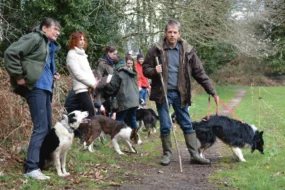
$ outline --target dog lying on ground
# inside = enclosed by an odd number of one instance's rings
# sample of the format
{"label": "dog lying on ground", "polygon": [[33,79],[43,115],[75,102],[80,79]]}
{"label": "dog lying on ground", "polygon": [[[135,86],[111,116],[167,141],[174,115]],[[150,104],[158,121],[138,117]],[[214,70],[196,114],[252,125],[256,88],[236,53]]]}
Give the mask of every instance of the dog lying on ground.
{"label": "dog lying on ground", "polygon": [[252,154],[256,149],[262,154],[264,154],[264,150],[263,148],[264,144],[263,137],[263,131],[259,132],[257,128],[253,125],[249,125],[233,119],[223,116],[211,116],[208,121],[206,117],[200,122],[193,122],[193,128],[196,132],[197,137],[201,144],[200,148],[198,149],[201,157],[205,158],[203,153],[207,149],[213,145],[216,141],[216,137],[217,137],[232,148],[234,154],[238,157],[240,161],[246,161],[243,156],[241,148],[251,148]]}
{"label": "dog lying on ground", "polygon": [[73,141],[74,135],[74,130],[78,128],[83,119],[88,116],[88,112],[74,111],[67,115],[63,114],[62,120],[56,123],[55,125],[47,135],[44,140],[40,150],[40,161],[39,163],[40,169],[47,169],[50,165],[54,164],[56,168],[58,176],[64,177],[70,175],[66,170],[66,156],[68,151],[71,147]]}
{"label": "dog lying on ground", "polygon": [[142,108],[140,108],[136,110],[136,120],[139,122],[143,121],[144,126],[145,128],[148,132],[148,137],[151,133],[152,130],[155,134],[156,132],[156,123],[159,118],[154,111],[155,110],[149,109],[151,108],[146,109]]}
{"label": "dog lying on ground", "polygon": [[93,117],[92,117],[90,121],[87,123],[82,123],[80,127],[81,131],[80,131],[84,139],[84,147],[86,148],[88,147],[89,152],[94,152],[93,146],[94,140],[98,138],[99,136],[110,135],[113,146],[118,154],[122,155],[125,154],[121,151],[118,143],[119,139],[123,139],[126,144],[129,148],[131,152],[136,153],[136,151],[132,145],[131,142],[135,143],[136,144],[142,144],[142,142],[138,133],[139,128],[135,129],[133,129],[128,126],[124,123],[120,121],[117,121],[105,116],[97,115]]}

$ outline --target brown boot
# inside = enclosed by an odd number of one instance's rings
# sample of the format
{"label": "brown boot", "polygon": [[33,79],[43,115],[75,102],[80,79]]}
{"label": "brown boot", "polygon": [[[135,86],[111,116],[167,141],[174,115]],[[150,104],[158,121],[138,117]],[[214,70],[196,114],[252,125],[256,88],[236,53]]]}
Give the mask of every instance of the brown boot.
{"label": "brown boot", "polygon": [[170,135],[167,136],[161,136],[162,145],[163,151],[163,157],[161,161],[161,165],[165,166],[170,164],[172,153],[172,147]]}
{"label": "brown boot", "polygon": [[197,146],[197,142],[196,133],[194,132],[192,133],[188,133],[184,134],[186,145],[191,156],[191,160],[195,162],[195,163],[204,164],[210,164],[210,160],[202,158],[200,156],[198,152]]}

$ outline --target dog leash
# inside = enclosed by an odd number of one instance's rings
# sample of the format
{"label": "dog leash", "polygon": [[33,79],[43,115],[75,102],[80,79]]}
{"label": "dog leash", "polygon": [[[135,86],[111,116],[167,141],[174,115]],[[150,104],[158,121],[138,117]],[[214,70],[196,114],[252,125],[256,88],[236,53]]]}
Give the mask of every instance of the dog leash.
{"label": "dog leash", "polygon": [[237,118],[240,122],[244,123],[233,111],[233,110],[228,107],[225,103],[220,100],[220,102],[225,109],[226,109]]}
{"label": "dog leash", "polygon": [[[243,121],[234,113],[232,109],[230,109],[220,98],[219,101],[221,105],[222,103],[222,106],[226,109],[233,115],[241,122],[243,123]],[[210,97],[209,95],[208,102],[208,111],[207,120],[211,119],[210,118]],[[218,116],[218,105],[216,102],[216,116]]]}
{"label": "dog leash", "polygon": [[94,104],[94,89],[90,87],[89,86],[88,91],[91,99],[92,105],[92,106],[94,110],[95,116],[96,114],[96,112]]}
{"label": "dog leash", "polygon": [[[208,101],[208,109],[207,120],[211,119],[210,118],[210,96],[209,94]],[[218,105],[216,101],[216,116],[218,116]]]}

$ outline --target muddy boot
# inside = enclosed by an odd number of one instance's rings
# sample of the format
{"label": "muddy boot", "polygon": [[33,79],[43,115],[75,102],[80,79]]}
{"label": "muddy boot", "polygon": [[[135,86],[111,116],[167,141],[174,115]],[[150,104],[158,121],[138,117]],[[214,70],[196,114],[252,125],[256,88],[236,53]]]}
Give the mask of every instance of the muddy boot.
{"label": "muddy boot", "polygon": [[192,133],[188,133],[184,134],[186,144],[189,152],[191,156],[191,160],[195,163],[202,164],[210,164],[210,160],[202,158],[200,156],[198,152],[197,146],[197,142],[196,133],[194,132]]}
{"label": "muddy boot", "polygon": [[166,136],[161,136],[162,145],[163,149],[163,157],[161,161],[161,165],[165,166],[168,165],[169,165],[171,159],[172,153],[172,147],[170,135]]}

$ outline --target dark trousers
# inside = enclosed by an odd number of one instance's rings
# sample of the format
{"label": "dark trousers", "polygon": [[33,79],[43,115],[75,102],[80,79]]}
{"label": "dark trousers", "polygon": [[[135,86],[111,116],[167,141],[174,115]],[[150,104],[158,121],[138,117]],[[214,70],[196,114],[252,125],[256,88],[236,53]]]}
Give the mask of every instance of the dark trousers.
{"label": "dark trousers", "polygon": [[83,92],[76,94],[76,95],[80,104],[81,111],[88,111],[89,114],[88,117],[89,118],[95,115],[95,111],[93,105],[93,103],[89,94],[89,92]]}
{"label": "dark trousers", "polygon": [[136,111],[137,107],[133,107],[135,108],[130,108],[126,110],[122,111],[116,113],[116,120],[119,121],[125,122],[126,119],[127,124],[130,125],[130,126],[132,129],[136,129],[137,128],[136,115]]}
{"label": "dark trousers", "polygon": [[42,143],[45,137],[50,130],[52,126],[52,118],[51,97],[52,93],[48,91],[35,88],[36,89],[30,90],[23,96],[26,98],[29,107],[32,120],[34,126],[32,136],[31,136],[27,154],[26,165],[25,164],[26,170],[25,172],[29,172],[38,169],[40,150]]}

